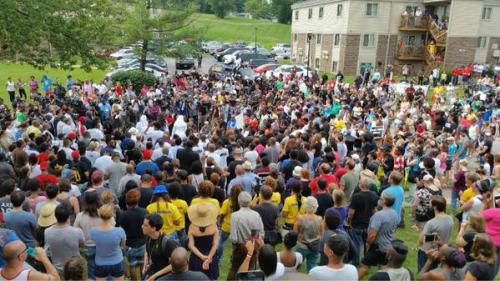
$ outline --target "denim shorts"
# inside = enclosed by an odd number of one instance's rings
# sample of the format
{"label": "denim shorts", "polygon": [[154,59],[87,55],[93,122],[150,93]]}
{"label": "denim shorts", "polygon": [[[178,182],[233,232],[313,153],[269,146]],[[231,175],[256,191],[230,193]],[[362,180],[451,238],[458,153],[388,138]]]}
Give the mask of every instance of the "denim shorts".
{"label": "denim shorts", "polygon": [[116,278],[124,276],[124,266],[123,261],[114,265],[95,265],[95,277],[98,278],[105,278],[109,276]]}
{"label": "denim shorts", "polygon": [[144,260],[144,256],[146,248],[146,246],[144,245],[136,248],[128,247],[126,248],[126,252],[125,254],[128,261],[129,266],[135,266],[139,264],[143,264]]}

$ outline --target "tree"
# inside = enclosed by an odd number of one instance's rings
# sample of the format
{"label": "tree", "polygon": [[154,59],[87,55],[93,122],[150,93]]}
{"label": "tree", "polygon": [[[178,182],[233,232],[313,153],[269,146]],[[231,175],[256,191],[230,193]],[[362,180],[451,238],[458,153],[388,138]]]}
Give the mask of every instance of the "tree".
{"label": "tree", "polygon": [[252,15],[253,18],[268,19],[272,18],[271,4],[268,3],[267,0],[247,0],[245,4],[245,10]]}
{"label": "tree", "polygon": [[289,24],[291,23],[292,16],[292,12],[291,8],[292,4],[293,4],[299,1],[296,0],[273,0],[272,3],[272,10],[274,14],[280,23]]}
{"label": "tree", "polygon": [[209,0],[210,2],[211,10],[214,12],[216,16],[220,18],[224,18],[233,8],[233,0]]}
{"label": "tree", "polygon": [[245,11],[245,6],[246,0],[234,0],[234,11],[238,13],[241,13]]}
{"label": "tree", "polygon": [[189,55],[196,55],[199,49],[200,30],[196,29],[193,24],[196,19],[192,16],[195,6],[187,6],[180,0],[163,0],[159,1],[147,0],[133,0],[123,31],[124,44],[135,44],[134,52],[139,56],[140,68],[144,72],[146,64],[146,59],[151,55],[181,57],[185,57]]}
{"label": "tree", "polygon": [[95,66],[104,68],[106,64],[106,59],[100,55],[100,51],[106,51],[110,46],[117,29],[117,25],[120,21],[119,9],[109,0],[80,0],[76,1],[58,0],[0,0],[0,54],[2,58],[25,62],[39,68],[43,68],[48,65],[68,69],[73,65],[80,64],[82,68],[88,71]]}

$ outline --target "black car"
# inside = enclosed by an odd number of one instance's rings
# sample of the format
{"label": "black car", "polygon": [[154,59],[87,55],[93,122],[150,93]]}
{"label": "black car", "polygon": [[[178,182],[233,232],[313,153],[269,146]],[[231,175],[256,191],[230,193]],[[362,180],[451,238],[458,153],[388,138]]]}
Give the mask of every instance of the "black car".
{"label": "black car", "polygon": [[214,56],[217,60],[217,61],[221,62],[222,61],[224,56],[230,54],[234,53],[236,51],[241,50],[245,50],[242,48],[228,48],[221,52],[215,54]]}
{"label": "black car", "polygon": [[249,63],[248,61],[248,66],[253,69],[262,65],[267,64],[271,64],[276,63],[276,60],[271,58],[258,58],[254,59],[250,59]]}
{"label": "black car", "polygon": [[186,57],[184,58],[176,58],[175,63],[176,69],[181,70],[186,70],[191,69],[194,67],[195,63],[194,58],[190,57]]}

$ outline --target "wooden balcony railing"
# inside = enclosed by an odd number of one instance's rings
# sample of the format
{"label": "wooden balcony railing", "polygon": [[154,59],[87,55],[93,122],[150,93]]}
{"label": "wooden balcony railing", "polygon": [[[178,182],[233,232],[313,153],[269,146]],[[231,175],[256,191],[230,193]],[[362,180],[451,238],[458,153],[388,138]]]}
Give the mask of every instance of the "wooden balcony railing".
{"label": "wooden balcony railing", "polygon": [[428,30],[428,26],[429,18],[426,16],[418,16],[406,15],[402,15],[401,18],[400,26],[400,30],[413,31],[426,31]]}
{"label": "wooden balcony railing", "polygon": [[397,56],[398,60],[407,60],[420,61],[425,59],[425,53],[426,49],[425,46],[421,45],[401,45],[403,46],[398,46],[397,51]]}
{"label": "wooden balcony railing", "polygon": [[436,41],[436,45],[444,46],[446,45],[447,35],[447,30],[445,29],[441,29],[434,20],[430,19],[429,20],[429,27],[428,27],[430,32]]}

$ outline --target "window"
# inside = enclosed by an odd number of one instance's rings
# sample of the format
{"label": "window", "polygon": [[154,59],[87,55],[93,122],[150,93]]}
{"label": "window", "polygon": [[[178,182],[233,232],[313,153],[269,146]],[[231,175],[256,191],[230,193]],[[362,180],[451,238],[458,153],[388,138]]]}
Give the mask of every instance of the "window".
{"label": "window", "polygon": [[299,11],[297,11],[299,10],[295,11],[295,20],[298,20],[299,18]]}
{"label": "window", "polygon": [[373,70],[373,66],[372,63],[361,63],[360,66],[360,74],[364,74],[365,72]]}
{"label": "window", "polygon": [[316,42],[317,44],[321,44],[322,38],[322,34],[317,34],[316,38]]}
{"label": "window", "polygon": [[320,20],[321,19],[323,18],[324,9],[325,8],[321,7],[319,9],[319,16],[318,14]]}
{"label": "window", "polygon": [[332,63],[332,72],[337,72],[338,62],[334,61]]}
{"label": "window", "polygon": [[418,6],[413,6],[410,5],[406,6],[406,12],[409,14],[413,14],[413,16],[416,12],[418,8]]}
{"label": "window", "polygon": [[365,34],[363,37],[363,46],[366,47],[373,47],[375,44],[375,35],[373,34]]}
{"label": "window", "polygon": [[319,68],[320,66],[320,60],[321,59],[317,58],[315,60],[315,68]]}
{"label": "window", "polygon": [[342,4],[338,4],[337,7],[337,16],[342,16],[343,6]]}
{"label": "window", "polygon": [[311,19],[313,14],[313,10],[311,9],[309,9],[308,12],[308,19]]}
{"label": "window", "polygon": [[294,42],[298,41],[297,40],[297,36],[298,38],[297,34],[294,34]]}
{"label": "window", "polygon": [[490,20],[491,18],[492,8],[490,7],[483,7],[482,18],[484,20]]}
{"label": "window", "polygon": [[340,34],[335,34],[334,37],[334,46],[339,46],[340,42]]}
{"label": "window", "polygon": [[367,3],[367,7],[366,14],[368,16],[377,16],[378,14],[378,4],[376,3]]}
{"label": "window", "polygon": [[477,48],[483,49],[486,48],[487,42],[487,37],[481,36],[482,37],[478,37],[477,46]]}

